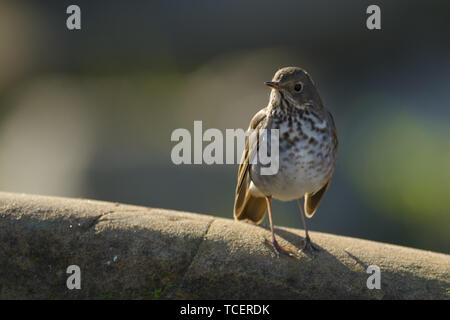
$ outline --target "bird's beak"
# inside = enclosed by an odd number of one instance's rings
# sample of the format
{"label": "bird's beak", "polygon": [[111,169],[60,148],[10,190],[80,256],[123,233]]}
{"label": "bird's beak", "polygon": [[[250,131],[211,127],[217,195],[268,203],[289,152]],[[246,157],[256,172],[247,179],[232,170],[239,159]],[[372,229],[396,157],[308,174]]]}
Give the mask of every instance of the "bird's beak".
{"label": "bird's beak", "polygon": [[278,82],[268,81],[266,82],[264,82],[264,84],[271,87],[275,89],[279,89],[279,84]]}

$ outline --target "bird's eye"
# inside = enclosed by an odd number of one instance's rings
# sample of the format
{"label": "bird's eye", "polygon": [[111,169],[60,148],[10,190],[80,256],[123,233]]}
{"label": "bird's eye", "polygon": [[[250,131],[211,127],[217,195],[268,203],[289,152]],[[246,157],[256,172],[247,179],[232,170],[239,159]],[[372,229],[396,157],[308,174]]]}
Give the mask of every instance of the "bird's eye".
{"label": "bird's eye", "polygon": [[299,83],[295,84],[294,90],[298,92],[301,92],[303,89],[303,85],[302,83]]}

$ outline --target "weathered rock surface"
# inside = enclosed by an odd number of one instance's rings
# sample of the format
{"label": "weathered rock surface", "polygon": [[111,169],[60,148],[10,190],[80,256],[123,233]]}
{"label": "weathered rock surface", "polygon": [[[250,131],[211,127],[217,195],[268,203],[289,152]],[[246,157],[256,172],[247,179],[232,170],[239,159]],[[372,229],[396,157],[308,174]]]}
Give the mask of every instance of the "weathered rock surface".
{"label": "weathered rock surface", "polygon": [[[270,238],[270,232],[261,227],[205,215],[87,200],[0,193],[0,299],[103,299],[120,298],[143,299],[321,299],[450,299],[450,256],[442,254],[369,241],[314,232],[310,233],[315,243],[322,249],[316,259],[302,253],[300,260],[284,256],[276,257],[272,250],[264,244],[264,238]],[[296,249],[301,247],[304,233],[301,229],[277,228],[280,244]],[[81,290],[69,290],[66,285],[68,265],[78,265],[81,269]],[[366,270],[369,265],[378,265],[381,270],[381,289],[368,290],[366,283],[369,275]]]}

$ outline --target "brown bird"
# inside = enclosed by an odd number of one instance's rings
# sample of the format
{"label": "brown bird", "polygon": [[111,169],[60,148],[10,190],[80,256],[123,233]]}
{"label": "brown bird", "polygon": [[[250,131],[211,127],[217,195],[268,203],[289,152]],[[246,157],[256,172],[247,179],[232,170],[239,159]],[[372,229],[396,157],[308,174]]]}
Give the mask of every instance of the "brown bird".
{"label": "brown bird", "polygon": [[[305,216],[311,218],[314,214],[329,185],[334,172],[338,142],[333,116],[324,108],[317,89],[313,81],[307,72],[297,67],[289,67],[278,70],[271,81],[264,83],[272,88],[268,106],[258,112],[250,121],[249,130],[255,132],[258,138],[254,144],[248,136],[238,173],[238,180],[235,194],[234,213],[235,220],[245,220],[258,224],[263,220],[267,207],[268,211],[272,236],[272,241],[265,240],[271,244],[277,254],[282,253],[293,256],[292,250],[280,246],[275,237],[271,206],[271,199],[275,198],[284,201],[297,200],[299,205],[305,232],[305,244],[302,250],[307,250],[314,254],[318,248],[312,244],[307,229]],[[270,138],[262,139],[260,135],[263,129],[269,130],[277,128],[279,138],[277,164],[278,171],[273,174],[262,174],[261,170],[267,166],[258,161],[252,161],[263,143],[267,143],[266,150],[271,150]],[[304,196],[304,211],[301,200]]]}

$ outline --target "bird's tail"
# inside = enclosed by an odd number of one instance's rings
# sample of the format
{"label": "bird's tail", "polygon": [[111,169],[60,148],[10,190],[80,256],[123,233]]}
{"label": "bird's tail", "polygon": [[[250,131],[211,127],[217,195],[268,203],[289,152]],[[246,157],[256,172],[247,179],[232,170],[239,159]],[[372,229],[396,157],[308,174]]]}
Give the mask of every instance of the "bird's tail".
{"label": "bird's tail", "polygon": [[241,188],[236,190],[235,200],[234,207],[234,218],[237,220],[247,220],[257,224],[261,223],[264,218],[267,206],[265,198],[256,197],[251,195],[247,183],[244,183]]}

